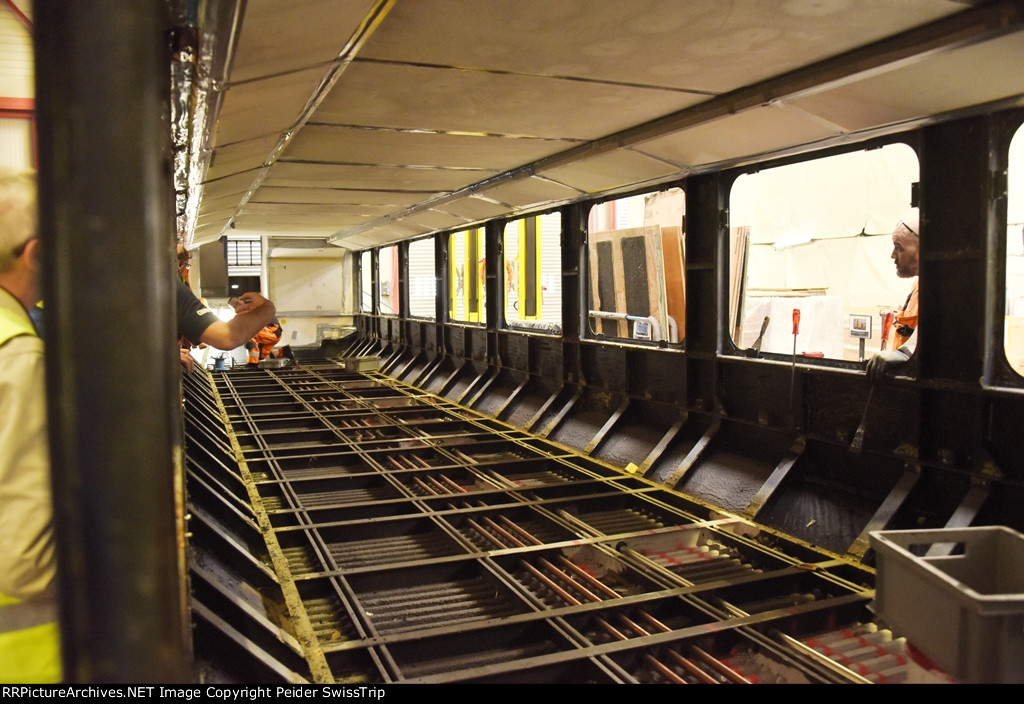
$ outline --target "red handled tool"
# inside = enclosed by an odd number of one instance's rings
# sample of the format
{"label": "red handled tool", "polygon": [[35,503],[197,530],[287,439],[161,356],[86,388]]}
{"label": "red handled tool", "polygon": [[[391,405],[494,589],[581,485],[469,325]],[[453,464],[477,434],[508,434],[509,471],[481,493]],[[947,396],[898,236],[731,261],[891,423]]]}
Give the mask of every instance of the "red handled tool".
{"label": "red handled tool", "polygon": [[792,313],[793,331],[793,351],[791,377],[790,402],[790,407],[793,419],[793,425],[796,429],[796,416],[793,404],[795,383],[795,369],[797,342],[799,331],[800,319],[801,315],[799,309],[795,308]]}
{"label": "red handled tool", "polygon": [[794,309],[792,315],[794,342],[793,350],[794,364],[795,362],[797,341],[797,337],[799,333],[799,329],[801,314],[799,309]]}

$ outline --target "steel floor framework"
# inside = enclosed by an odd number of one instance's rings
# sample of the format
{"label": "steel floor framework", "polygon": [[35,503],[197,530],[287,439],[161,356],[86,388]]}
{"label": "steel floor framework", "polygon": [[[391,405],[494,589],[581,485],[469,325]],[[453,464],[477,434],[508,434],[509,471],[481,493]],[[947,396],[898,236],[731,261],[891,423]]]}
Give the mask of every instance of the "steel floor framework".
{"label": "steel floor framework", "polygon": [[191,597],[198,676],[206,681],[384,683],[898,682],[906,677],[905,643],[872,618],[874,572],[870,568],[800,542],[376,372],[351,373],[335,362],[315,360],[276,370],[197,371],[185,379],[186,464]]}

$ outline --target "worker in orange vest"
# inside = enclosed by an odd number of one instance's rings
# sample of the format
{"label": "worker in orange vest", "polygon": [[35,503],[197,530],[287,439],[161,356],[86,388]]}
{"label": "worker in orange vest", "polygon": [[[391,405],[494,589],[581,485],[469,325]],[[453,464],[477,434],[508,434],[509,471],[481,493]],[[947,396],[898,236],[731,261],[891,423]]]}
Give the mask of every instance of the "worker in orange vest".
{"label": "worker in orange vest", "polygon": [[283,333],[283,328],[279,321],[275,318],[244,345],[247,351],[247,366],[257,368],[259,361],[269,357],[274,358],[291,357],[290,345],[274,350],[280,341]]}
{"label": "worker in orange vest", "polygon": [[897,276],[901,278],[913,278],[914,282],[903,308],[896,314],[891,331],[893,335],[889,348],[881,351],[868,361],[866,369],[869,378],[873,381],[882,377],[888,370],[892,370],[906,363],[916,349],[918,317],[918,294],[919,244],[920,238],[917,218],[900,221],[892,234],[893,248],[891,256],[895,264]]}

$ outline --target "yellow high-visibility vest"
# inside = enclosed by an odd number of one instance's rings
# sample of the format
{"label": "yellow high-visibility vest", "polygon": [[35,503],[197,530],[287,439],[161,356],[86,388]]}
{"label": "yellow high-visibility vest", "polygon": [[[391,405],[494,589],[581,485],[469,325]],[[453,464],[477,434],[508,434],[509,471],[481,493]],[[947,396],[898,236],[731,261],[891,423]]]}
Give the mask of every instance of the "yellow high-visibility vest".
{"label": "yellow high-visibility vest", "polygon": [[[23,684],[60,683],[63,677],[60,650],[60,635],[57,620],[56,600],[51,597],[38,600],[23,601],[0,594],[0,683]],[[19,335],[36,335],[35,331],[28,319],[6,309],[0,309],[0,346]]]}

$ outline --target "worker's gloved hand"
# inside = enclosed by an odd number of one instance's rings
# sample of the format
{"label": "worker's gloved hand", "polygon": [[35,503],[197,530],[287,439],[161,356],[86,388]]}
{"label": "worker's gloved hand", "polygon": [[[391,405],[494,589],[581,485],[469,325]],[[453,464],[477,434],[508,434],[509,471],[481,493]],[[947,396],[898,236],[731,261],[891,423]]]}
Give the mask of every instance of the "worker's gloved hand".
{"label": "worker's gloved hand", "polygon": [[868,361],[866,367],[866,372],[868,377],[871,381],[875,381],[879,379],[889,370],[896,366],[904,364],[909,360],[909,355],[901,349],[890,351],[882,351],[877,354]]}

